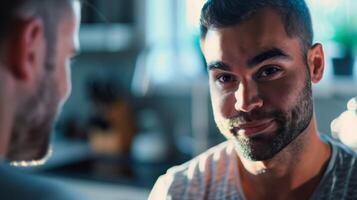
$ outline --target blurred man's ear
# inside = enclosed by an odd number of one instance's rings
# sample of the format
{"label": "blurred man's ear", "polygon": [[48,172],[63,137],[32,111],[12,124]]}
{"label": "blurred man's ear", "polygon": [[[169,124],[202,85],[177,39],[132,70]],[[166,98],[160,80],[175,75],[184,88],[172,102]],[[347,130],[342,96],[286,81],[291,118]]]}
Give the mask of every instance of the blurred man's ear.
{"label": "blurred man's ear", "polygon": [[40,68],[43,64],[43,61],[46,55],[45,54],[46,46],[45,42],[44,27],[42,20],[38,19],[31,19],[29,20],[18,20],[14,25],[14,30],[10,36],[10,40],[8,44],[8,53],[7,51],[8,64],[12,73],[16,79],[24,80],[24,81],[33,79]]}
{"label": "blurred man's ear", "polygon": [[317,43],[318,44],[314,44],[308,51],[307,60],[310,72],[312,82],[315,83],[319,82],[322,79],[323,75],[325,62],[324,64],[324,54],[323,49],[321,44]]}

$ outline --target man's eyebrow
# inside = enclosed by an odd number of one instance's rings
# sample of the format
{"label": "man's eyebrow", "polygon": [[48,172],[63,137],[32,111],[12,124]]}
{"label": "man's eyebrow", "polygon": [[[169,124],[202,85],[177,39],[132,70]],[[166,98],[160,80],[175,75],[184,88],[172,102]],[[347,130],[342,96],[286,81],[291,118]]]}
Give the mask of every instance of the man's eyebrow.
{"label": "man's eyebrow", "polygon": [[290,56],[286,54],[283,50],[276,48],[272,48],[267,50],[266,50],[260,53],[252,58],[248,60],[247,64],[249,65],[247,66],[254,66],[259,64],[267,60],[275,58],[286,58],[286,59],[290,58]]}
{"label": "man's eyebrow", "polygon": [[221,61],[214,61],[209,63],[208,62],[207,68],[208,72],[209,70],[218,69],[227,71],[231,70],[230,66],[229,66]]}

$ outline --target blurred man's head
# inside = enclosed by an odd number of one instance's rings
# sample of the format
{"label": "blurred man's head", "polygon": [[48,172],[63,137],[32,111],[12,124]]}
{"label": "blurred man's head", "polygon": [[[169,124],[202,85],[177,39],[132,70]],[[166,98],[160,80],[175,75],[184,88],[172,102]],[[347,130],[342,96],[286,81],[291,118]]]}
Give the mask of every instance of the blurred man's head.
{"label": "blurred man's head", "polygon": [[80,4],[78,0],[2,0],[0,4],[0,78],[3,82],[0,88],[0,133],[3,157],[10,161],[29,161],[42,159],[47,153],[51,129],[58,111],[70,92],[69,68],[70,60],[78,49],[78,29],[80,14]]}
{"label": "blurred man's head", "polygon": [[[295,140],[302,133],[308,128],[313,117],[313,110],[311,90],[311,82],[318,82],[322,77],[324,63],[322,46],[318,44],[312,45],[313,36],[309,11],[303,0],[255,0],[251,1],[241,0],[209,0],[202,9],[201,18],[201,46],[208,65],[212,102],[215,120],[220,131],[228,138],[234,141],[240,154],[247,159],[256,161],[269,160]],[[301,149],[304,142],[295,142],[296,146],[289,149],[295,153]]]}

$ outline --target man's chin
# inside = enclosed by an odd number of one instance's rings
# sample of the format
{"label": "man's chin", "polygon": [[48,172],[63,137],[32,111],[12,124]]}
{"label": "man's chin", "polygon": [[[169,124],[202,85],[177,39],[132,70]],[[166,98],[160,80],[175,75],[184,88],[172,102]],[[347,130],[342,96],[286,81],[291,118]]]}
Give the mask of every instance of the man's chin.
{"label": "man's chin", "polygon": [[279,153],[285,146],[285,145],[278,144],[280,145],[274,144],[274,138],[259,136],[252,138],[237,139],[237,138],[233,140],[235,144],[237,150],[240,156],[241,156],[248,160],[253,161],[264,161],[272,159],[275,155]]}
{"label": "man's chin", "polygon": [[18,158],[10,159],[9,162],[11,166],[20,167],[30,167],[37,166],[45,164],[52,154],[52,148],[50,147],[48,148],[46,148],[46,150],[43,149],[34,155],[27,154],[26,156],[22,156]]}

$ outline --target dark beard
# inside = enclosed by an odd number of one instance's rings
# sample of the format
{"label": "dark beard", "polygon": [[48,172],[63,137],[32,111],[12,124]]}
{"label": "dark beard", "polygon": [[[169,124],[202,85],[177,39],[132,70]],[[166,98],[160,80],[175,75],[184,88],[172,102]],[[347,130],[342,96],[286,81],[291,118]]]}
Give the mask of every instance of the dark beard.
{"label": "dark beard", "polygon": [[52,130],[53,123],[56,117],[58,102],[58,97],[55,85],[51,76],[52,72],[47,72],[39,83],[37,91],[26,102],[17,112],[15,118],[14,127],[13,127],[6,159],[10,161],[28,161],[41,160],[47,155],[49,148],[50,134]]}
{"label": "dark beard", "polygon": [[[245,116],[243,112],[242,116],[245,121],[256,120],[267,118],[273,118],[279,127],[273,136],[268,136],[264,134],[249,138],[243,138],[238,136],[237,134],[234,141],[240,154],[246,159],[254,161],[259,161],[268,160],[272,158],[293,141],[307,128],[312,118],[313,114],[312,92],[311,89],[310,76],[308,73],[307,76],[304,87],[300,93],[299,98],[293,108],[288,111],[277,111],[269,113],[265,113],[257,111],[253,111]],[[240,118],[230,119],[232,124]]]}

